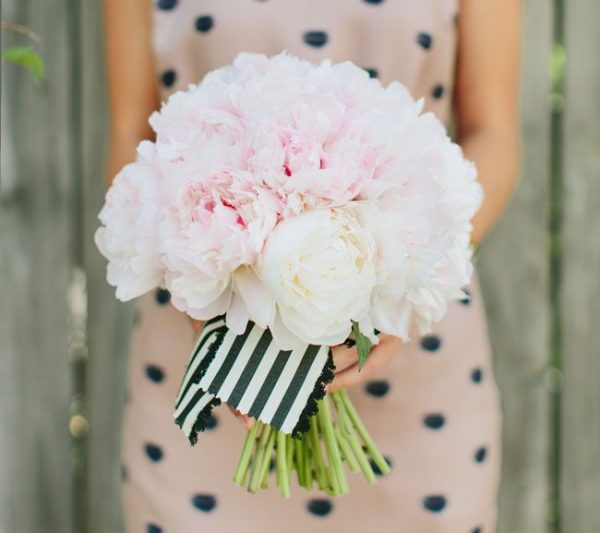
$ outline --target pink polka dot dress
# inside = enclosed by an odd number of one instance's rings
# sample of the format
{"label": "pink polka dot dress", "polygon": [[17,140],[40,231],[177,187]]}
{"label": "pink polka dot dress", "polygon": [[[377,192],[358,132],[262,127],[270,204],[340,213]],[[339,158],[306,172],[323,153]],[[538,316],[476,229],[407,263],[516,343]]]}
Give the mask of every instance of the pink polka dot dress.
{"label": "pink polka dot dress", "polygon": [[[476,276],[468,288],[469,298],[451,303],[446,317],[425,337],[414,336],[395,358],[368,381],[349,390],[354,402],[392,468],[392,473],[369,486],[360,475],[350,475],[351,495],[334,499],[320,492],[308,493],[294,485],[291,499],[283,500],[275,489],[251,496],[231,482],[245,432],[225,406],[218,408],[193,449],[172,420],[173,405],[195,335],[187,318],[170,305],[168,292],[161,289],[140,299],[131,345],[127,400],[123,430],[123,500],[127,533],[195,533],[199,532],[324,533],[377,531],[399,533],[492,533],[495,529],[500,457],[499,437],[501,417],[480,290]],[[284,50],[316,62],[328,57],[336,62],[349,59],[386,84],[397,79],[426,100],[426,107],[447,122],[451,112],[458,0],[152,0],[157,77],[164,97],[197,81],[209,70],[228,64],[241,51],[275,54]]]}

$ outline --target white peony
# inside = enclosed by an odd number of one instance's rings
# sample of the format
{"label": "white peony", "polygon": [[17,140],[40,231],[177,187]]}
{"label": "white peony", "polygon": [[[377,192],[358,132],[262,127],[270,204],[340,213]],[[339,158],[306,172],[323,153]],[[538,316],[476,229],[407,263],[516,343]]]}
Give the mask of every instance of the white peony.
{"label": "white peony", "polygon": [[[345,207],[329,209],[317,209],[282,221],[275,227],[266,244],[258,263],[257,272],[276,302],[277,309],[270,327],[277,345],[284,349],[291,349],[303,343],[333,345],[341,343],[347,338],[351,330],[353,321],[368,325],[369,303],[376,278],[375,263],[375,243],[373,237],[359,222],[352,202]],[[367,335],[373,331],[362,331]]]}

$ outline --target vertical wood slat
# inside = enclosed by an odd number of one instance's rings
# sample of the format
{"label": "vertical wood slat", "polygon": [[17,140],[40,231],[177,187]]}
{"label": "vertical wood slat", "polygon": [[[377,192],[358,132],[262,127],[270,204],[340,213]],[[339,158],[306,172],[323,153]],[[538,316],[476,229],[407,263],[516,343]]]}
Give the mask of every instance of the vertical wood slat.
{"label": "vertical wood slat", "polygon": [[[72,262],[71,220],[74,146],[69,127],[72,117],[69,24],[67,13],[67,0],[2,0],[2,19],[31,27],[43,40],[41,51],[47,70],[46,80],[39,86],[35,86],[30,74],[13,65],[2,64],[2,187],[0,213],[0,279],[2,299],[0,305],[0,531],[38,533],[57,531],[68,533],[72,531],[71,440],[69,433],[70,367],[68,356],[67,291]],[[3,47],[25,43],[24,38],[2,31]]]}
{"label": "vertical wood slat", "polygon": [[565,86],[566,104],[564,109],[562,223],[562,276],[560,297],[562,322],[561,363],[563,374],[561,401],[561,518],[562,532],[587,533],[600,531],[600,356],[600,338],[597,324],[600,316],[600,103],[600,70],[598,66],[598,54],[600,50],[600,34],[597,25],[600,15],[600,3],[596,0],[581,0],[577,2],[565,2],[565,43],[567,56]]}
{"label": "vertical wood slat", "polygon": [[552,2],[524,2],[524,30],[521,109],[524,153],[521,182],[512,203],[498,226],[482,246],[478,268],[485,298],[497,380],[501,391],[504,416],[503,441],[503,467],[500,500],[499,533],[545,533],[548,499],[549,397],[543,381],[549,354],[548,267],[547,199],[550,161],[548,60],[552,38]]}
{"label": "vertical wood slat", "polygon": [[121,420],[127,371],[129,329],[131,324],[132,307],[116,301],[113,288],[106,283],[106,261],[101,257],[94,244],[93,235],[99,224],[97,216],[104,198],[104,176],[108,111],[106,102],[101,2],[85,2],[82,6],[82,107],[85,111],[82,124],[84,197],[84,260],[87,279],[88,305],[88,334],[87,409],[91,428],[88,438],[87,501],[87,533],[118,533],[123,529],[120,496],[121,472],[120,464]]}

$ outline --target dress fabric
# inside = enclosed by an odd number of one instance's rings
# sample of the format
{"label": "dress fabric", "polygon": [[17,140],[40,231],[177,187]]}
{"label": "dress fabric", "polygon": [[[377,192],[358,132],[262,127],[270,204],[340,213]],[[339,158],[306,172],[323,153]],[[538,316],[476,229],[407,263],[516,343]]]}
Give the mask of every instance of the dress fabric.
{"label": "dress fabric", "polygon": [[[283,500],[275,488],[251,496],[232,484],[232,476],[244,438],[244,429],[225,407],[216,408],[207,431],[199,435],[198,443],[193,449],[172,420],[175,399],[195,335],[187,317],[170,306],[169,293],[161,288],[140,298],[131,343],[127,399],[123,429],[123,504],[128,533],[267,532],[363,532],[371,528],[388,533],[491,533],[495,531],[497,486],[499,481],[501,415],[497,388],[493,377],[484,308],[476,275],[468,288],[469,298],[451,303],[447,315],[428,335],[415,338],[369,381],[348,390],[358,410],[392,467],[392,473],[369,486],[359,474],[348,473],[352,493],[337,499],[318,492],[308,493],[294,484],[290,500]],[[157,74],[163,97],[200,80],[207,71],[230,63],[241,50],[271,54],[285,50],[311,60],[353,61],[386,84],[395,79],[407,85],[414,95],[425,97],[426,107],[448,122],[451,101],[455,53],[457,0],[153,0],[154,34]]]}

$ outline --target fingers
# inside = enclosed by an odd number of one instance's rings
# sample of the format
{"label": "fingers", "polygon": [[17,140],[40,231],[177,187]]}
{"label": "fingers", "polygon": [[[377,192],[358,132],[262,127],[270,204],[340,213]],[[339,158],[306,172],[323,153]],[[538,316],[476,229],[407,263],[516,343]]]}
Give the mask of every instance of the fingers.
{"label": "fingers", "polygon": [[203,322],[198,320],[192,319],[191,318],[192,325],[195,331],[195,332],[199,332],[202,328],[203,324]]}
{"label": "fingers", "polygon": [[229,405],[227,405],[232,414],[241,422],[245,429],[251,429],[254,424],[255,419],[247,415],[240,412],[240,411]]}
{"label": "fingers", "polygon": [[364,366],[360,370],[357,363],[335,374],[333,381],[327,387],[328,392],[333,392],[365,381],[371,378],[375,372],[381,368],[393,357],[399,352],[400,344],[400,339],[395,339],[388,341],[382,341],[373,348]]}
{"label": "fingers", "polygon": [[349,367],[356,364],[358,356],[357,355],[356,348],[354,347],[349,348],[347,345],[342,344],[332,347],[333,360],[335,367],[335,371],[336,373],[340,372]]}

